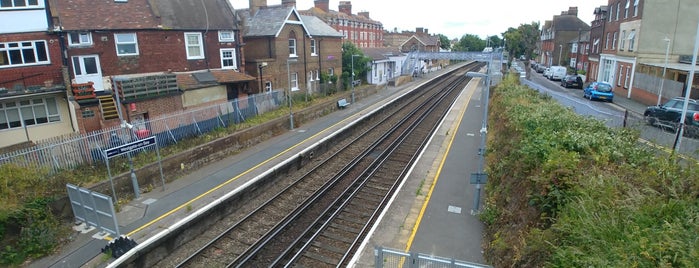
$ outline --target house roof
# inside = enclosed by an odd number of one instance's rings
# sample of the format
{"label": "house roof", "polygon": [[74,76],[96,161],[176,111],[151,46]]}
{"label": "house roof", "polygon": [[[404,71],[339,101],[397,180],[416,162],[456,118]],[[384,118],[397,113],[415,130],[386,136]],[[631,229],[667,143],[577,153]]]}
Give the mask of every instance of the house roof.
{"label": "house roof", "polygon": [[350,15],[342,12],[331,10],[327,11],[327,12],[321,9],[316,7],[311,8],[300,12],[304,14],[315,16],[319,18],[324,21],[328,21],[331,19],[342,19],[360,22],[382,25],[380,21],[373,20],[369,18],[362,15],[356,14]]}
{"label": "house roof", "polygon": [[578,41],[578,37],[575,38],[569,41],[568,43],[575,43],[580,42],[585,43],[590,41],[590,32],[588,31],[582,31],[580,34],[579,39]]}
{"label": "house roof", "polygon": [[438,36],[431,36],[423,34],[415,34],[400,44],[401,47],[405,45],[412,40],[416,40],[422,44],[426,46],[438,46],[440,40]]}
{"label": "house roof", "polygon": [[57,26],[59,26],[65,30],[126,29],[155,29],[160,24],[152,12],[149,0],[130,0],[126,2],[117,2],[110,0],[50,0],[50,10],[53,17],[58,18]]}
{"label": "house roof", "polygon": [[311,36],[335,37],[343,37],[343,34],[331,27],[320,19],[314,16],[309,16],[301,15],[302,20],[306,26]]}
{"label": "house roof", "polygon": [[268,6],[259,8],[255,14],[251,14],[250,9],[239,10],[237,13],[245,21],[243,34],[247,37],[264,36],[272,36],[277,37],[281,32],[283,28],[287,23],[298,24],[302,26],[307,34],[311,35],[301,19],[299,14],[294,7],[279,5],[277,6]]}
{"label": "house roof", "polygon": [[155,14],[160,16],[162,27],[173,29],[237,29],[233,8],[227,0],[209,0],[205,1],[195,0],[149,0],[155,4],[153,10]]}
{"label": "house roof", "polygon": [[[183,90],[188,90],[201,88],[221,84],[237,82],[253,81],[257,78],[234,70],[226,69],[214,69],[206,71],[176,73],[178,87]],[[194,75],[205,73],[207,77],[210,75],[214,77],[216,81],[201,81]]]}
{"label": "house roof", "polygon": [[587,31],[591,28],[589,25],[574,15],[555,15],[551,27],[556,31],[576,31],[580,30]]}
{"label": "house roof", "polygon": [[396,48],[386,47],[374,47],[372,48],[361,48],[361,49],[365,56],[371,58],[376,61],[379,60],[386,60],[390,58],[388,57],[395,56],[399,56],[403,54]]}
{"label": "house roof", "polygon": [[130,0],[123,2],[116,2],[112,0],[50,0],[51,15],[57,19],[57,24],[64,30],[123,30],[156,29],[190,30],[197,29],[237,29],[232,6],[225,0],[141,0]]}

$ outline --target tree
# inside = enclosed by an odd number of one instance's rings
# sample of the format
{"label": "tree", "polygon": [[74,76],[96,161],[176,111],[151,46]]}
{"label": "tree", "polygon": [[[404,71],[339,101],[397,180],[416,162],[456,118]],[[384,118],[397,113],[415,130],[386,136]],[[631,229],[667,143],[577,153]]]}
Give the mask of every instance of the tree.
{"label": "tree", "polygon": [[[368,64],[372,59],[365,57],[362,51],[350,42],[345,42],[342,46],[342,82],[345,88],[350,88],[350,81],[352,78],[352,67],[354,67],[354,79],[361,79],[366,76],[367,72],[370,70],[370,66]],[[356,56],[353,59],[353,55],[358,55]]]}
{"label": "tree", "polygon": [[521,24],[516,28],[510,27],[503,35],[506,40],[506,48],[509,54],[510,58],[516,57],[524,54],[526,61],[535,57],[534,52],[536,48],[536,45],[540,37],[539,23],[533,22],[530,24]]}
{"label": "tree", "polygon": [[446,36],[442,34],[438,34],[437,36],[439,37],[440,43],[440,48],[444,49],[445,50],[449,50],[451,47],[451,43],[450,39]]}
{"label": "tree", "polygon": [[485,47],[485,41],[481,39],[476,35],[470,34],[466,34],[461,37],[461,39],[454,46],[453,50],[456,51],[482,51]]}

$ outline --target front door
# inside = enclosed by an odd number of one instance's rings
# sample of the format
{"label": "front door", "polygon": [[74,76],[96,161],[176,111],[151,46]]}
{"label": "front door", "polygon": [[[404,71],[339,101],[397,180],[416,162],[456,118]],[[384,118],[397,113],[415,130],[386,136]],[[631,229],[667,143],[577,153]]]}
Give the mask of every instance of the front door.
{"label": "front door", "polygon": [[73,56],[72,60],[74,75],[76,83],[81,83],[94,82],[93,86],[96,91],[104,91],[103,81],[102,77],[100,64],[98,55],[83,55],[81,56]]}

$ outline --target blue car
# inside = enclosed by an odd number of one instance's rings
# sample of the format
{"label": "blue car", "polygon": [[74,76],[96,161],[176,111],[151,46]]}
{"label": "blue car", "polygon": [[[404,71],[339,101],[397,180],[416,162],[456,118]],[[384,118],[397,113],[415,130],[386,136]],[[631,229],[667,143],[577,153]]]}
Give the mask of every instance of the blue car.
{"label": "blue car", "polygon": [[583,98],[588,98],[591,100],[605,100],[613,103],[614,94],[613,93],[613,87],[611,84],[603,82],[592,82],[589,86],[585,88],[583,94]]}

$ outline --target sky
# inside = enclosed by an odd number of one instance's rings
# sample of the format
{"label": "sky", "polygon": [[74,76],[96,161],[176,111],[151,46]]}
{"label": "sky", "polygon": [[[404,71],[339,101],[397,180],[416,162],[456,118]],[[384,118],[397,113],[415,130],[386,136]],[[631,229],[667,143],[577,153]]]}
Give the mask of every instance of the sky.
{"label": "sky", "polygon": [[[419,27],[425,28],[432,34],[443,34],[450,39],[459,38],[466,34],[475,34],[484,39],[489,35],[500,35],[510,27],[517,27],[521,24],[536,22],[541,24],[573,6],[578,6],[578,17],[589,25],[594,16],[594,8],[606,4],[607,0],[439,0],[417,1],[393,0],[352,0],[352,14],[368,11],[371,19],[381,22],[385,30],[392,31],[396,28],[399,32],[404,30],[413,31]],[[296,6],[298,10],[306,10],[314,6],[314,0],[296,0]],[[230,0],[235,10],[249,8],[249,0]],[[337,11],[340,0],[329,0],[329,9]],[[268,5],[281,5],[281,0],[267,0]]]}

